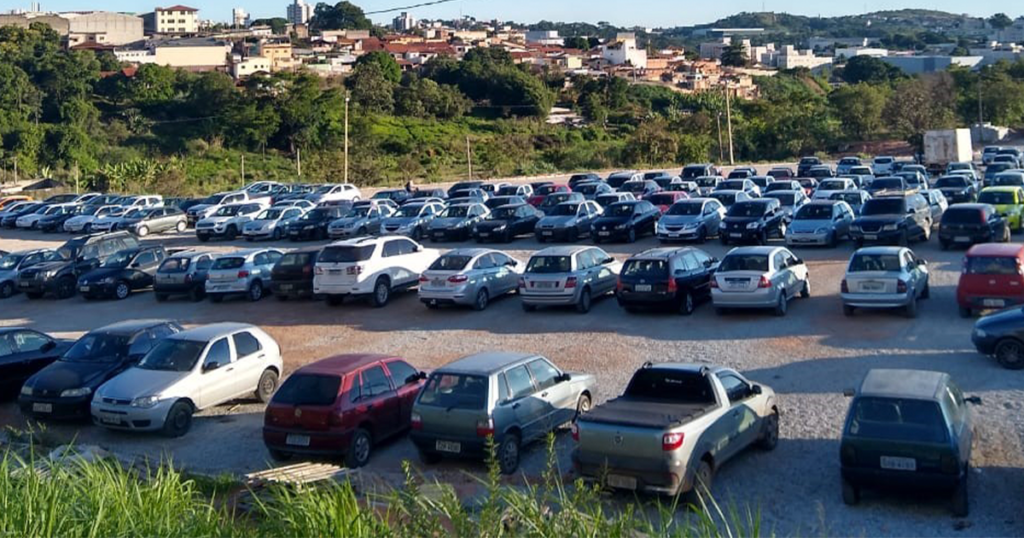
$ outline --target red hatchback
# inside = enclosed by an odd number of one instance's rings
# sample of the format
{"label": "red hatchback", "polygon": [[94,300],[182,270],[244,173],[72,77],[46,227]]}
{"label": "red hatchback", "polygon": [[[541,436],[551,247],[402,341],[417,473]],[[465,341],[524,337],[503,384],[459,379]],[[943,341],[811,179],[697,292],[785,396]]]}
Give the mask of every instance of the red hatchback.
{"label": "red hatchback", "polygon": [[678,192],[672,191],[666,192],[664,191],[648,195],[645,199],[658,208],[662,214],[665,214],[670,207],[676,202],[682,200],[689,199],[689,195],[684,192]]}
{"label": "red hatchback", "polygon": [[304,366],[287,378],[270,401],[265,413],[263,432],[264,441],[273,459],[283,460],[294,454],[304,454],[345,457],[346,465],[353,468],[365,465],[376,443],[409,430],[412,406],[426,376],[402,359],[386,355],[359,354],[335,356]]}
{"label": "red hatchback", "polygon": [[957,290],[957,299],[961,317],[969,317],[978,310],[1003,308],[1024,303],[1024,246],[1019,244],[997,243],[987,243],[973,246],[966,254]]}
{"label": "red hatchback", "polygon": [[570,188],[566,185],[562,184],[547,184],[538,187],[533,192],[533,194],[526,200],[530,205],[536,207],[540,205],[548,194],[564,192],[570,192]]}

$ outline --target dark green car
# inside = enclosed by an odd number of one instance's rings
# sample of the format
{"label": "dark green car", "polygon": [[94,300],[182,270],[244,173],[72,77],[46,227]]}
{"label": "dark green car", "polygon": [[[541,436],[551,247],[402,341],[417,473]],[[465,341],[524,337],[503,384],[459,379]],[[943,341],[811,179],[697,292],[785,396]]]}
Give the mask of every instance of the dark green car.
{"label": "dark green car", "polygon": [[966,398],[947,373],[916,370],[875,369],[869,371],[858,390],[846,392],[848,396],[854,396],[844,427],[840,452],[843,501],[849,505],[857,504],[863,488],[951,492],[952,510],[956,517],[965,517],[969,511],[967,486],[973,430],[970,410],[965,403],[981,404],[979,398]]}

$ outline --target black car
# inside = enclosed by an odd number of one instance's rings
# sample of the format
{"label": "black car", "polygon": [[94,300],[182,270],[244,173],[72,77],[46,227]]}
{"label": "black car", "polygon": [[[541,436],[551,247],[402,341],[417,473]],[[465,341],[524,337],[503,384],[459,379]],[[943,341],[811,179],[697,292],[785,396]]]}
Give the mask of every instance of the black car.
{"label": "black car", "polygon": [[652,180],[638,180],[636,181],[630,181],[622,185],[618,190],[620,192],[628,192],[633,194],[638,199],[645,197],[663,190],[661,186],[656,182]]}
{"label": "black car", "polygon": [[798,164],[797,171],[797,176],[806,177],[811,168],[822,165],[822,161],[816,157],[802,157]]}
{"label": "black car", "polygon": [[905,246],[914,240],[926,241],[930,238],[932,223],[931,209],[926,199],[920,193],[895,196],[885,196],[871,199],[865,202],[858,216],[851,225],[850,234],[859,249],[864,243],[895,243]]}
{"label": "black car", "polygon": [[95,269],[79,277],[78,284],[78,292],[87,300],[99,298],[114,298],[120,300],[126,299],[132,292],[153,287],[154,276],[167,254],[162,246],[151,246],[123,250],[108,257]]}
{"label": "black car", "polygon": [[939,227],[939,238],[940,246],[944,250],[955,244],[968,246],[979,243],[998,242],[1009,242],[1011,237],[1010,228],[1005,218],[999,214],[994,206],[987,204],[964,203],[951,206],[943,213]]}
{"label": "black car", "polygon": [[765,245],[770,237],[785,238],[786,226],[786,212],[782,209],[780,200],[776,198],[764,198],[738,202],[730,206],[722,223],[720,233],[720,240],[723,245],[727,245],[731,242],[755,242],[760,245]]}
{"label": "black car", "polygon": [[643,177],[637,171],[621,171],[610,174],[606,179],[606,183],[614,189],[619,189],[623,184],[636,178]]}
{"label": "black car", "polygon": [[515,196],[495,196],[490,198],[484,202],[488,209],[493,210],[506,205],[519,205],[527,202],[527,198],[517,195]]}
{"label": "black car", "polygon": [[14,395],[28,378],[60,357],[71,345],[71,341],[55,338],[31,329],[16,327],[0,328],[0,396],[6,397]]}
{"label": "black car", "polygon": [[81,205],[76,207],[65,206],[53,213],[40,218],[36,225],[39,230],[45,233],[49,233],[60,232],[64,230],[64,223],[71,218],[80,214],[87,206]]}
{"label": "black car", "polygon": [[603,194],[614,192],[614,189],[606,183],[602,181],[596,181],[594,182],[581,183],[572,188],[573,192],[577,192],[583,195],[588,200],[593,200]]}
{"label": "black car", "polygon": [[[422,201],[423,199],[430,198],[436,198],[442,200],[448,199],[448,193],[444,189],[436,188],[430,188],[426,189],[418,189],[411,193],[411,195],[405,202],[410,202],[418,200]],[[460,189],[452,189],[453,192]]]}
{"label": "black car", "polygon": [[666,308],[684,315],[691,315],[698,304],[710,300],[712,275],[717,269],[719,261],[702,250],[690,247],[677,248],[657,248],[634,255],[625,262],[620,273],[616,295],[619,304],[629,312],[633,312],[642,307]]}
{"label": "black car", "polygon": [[537,209],[542,213],[546,215],[552,211],[560,204],[571,201],[580,202],[586,201],[584,195],[578,192],[555,192],[545,196],[543,200],[537,205]]}
{"label": "black car", "polygon": [[647,201],[641,200],[614,203],[606,208],[602,216],[595,220],[592,226],[592,237],[596,243],[611,240],[623,239],[631,243],[645,234],[655,235],[655,225],[661,214],[660,209]]}
{"label": "black car", "polygon": [[79,339],[57,360],[30,377],[23,385],[18,401],[23,414],[37,418],[62,419],[89,418],[92,395],[99,386],[136,363],[161,339],[184,330],[177,322],[163,320],[135,320],[115,324],[91,331]]}
{"label": "black car", "polygon": [[976,183],[966,176],[959,175],[941,177],[934,183],[934,188],[941,191],[950,204],[976,202],[979,193]]}
{"label": "black car", "polygon": [[575,191],[577,186],[584,183],[595,182],[603,182],[602,178],[595,173],[589,173],[575,174],[570,176],[567,183],[571,190]]}
{"label": "black car", "polygon": [[350,211],[351,206],[334,206],[332,207],[318,207],[293,220],[288,222],[286,234],[291,241],[295,241],[315,239],[324,239],[328,238],[327,228],[331,222],[340,218]]}
{"label": "black car", "polygon": [[994,357],[999,364],[1006,369],[1017,370],[1024,369],[1024,308],[1017,306],[998,311],[980,318],[975,324],[972,334],[972,342],[979,353]]}
{"label": "black car", "polygon": [[271,272],[271,292],[280,300],[286,300],[292,298],[313,297],[313,291],[314,267],[322,247],[310,247],[291,251],[284,254],[274,265]]}
{"label": "black car", "polygon": [[[467,181],[463,181],[457,182],[448,189],[447,196],[451,197],[455,192],[468,189],[475,189],[480,188],[486,182],[479,180],[471,180]],[[441,196],[441,198],[445,198],[445,196]]]}
{"label": "black car", "polygon": [[389,200],[394,202],[399,205],[400,205],[410,198],[410,193],[404,189],[393,189],[389,190],[385,190],[379,191],[372,196],[371,200]]}
{"label": "black car", "polygon": [[875,196],[886,191],[893,192],[903,192],[908,190],[908,185],[905,179],[901,177],[884,177],[874,179],[869,186],[865,189],[870,195]]}
{"label": "black car", "polygon": [[94,234],[78,237],[67,241],[58,251],[63,259],[59,261],[42,263],[20,271],[18,277],[18,289],[30,299],[38,299],[49,293],[60,299],[70,298],[76,294],[78,278],[99,266],[100,262],[108,256],[126,249],[138,248],[140,245],[135,237],[123,231],[103,234]]}
{"label": "black car", "polygon": [[43,202],[36,202],[21,206],[14,212],[6,215],[0,221],[0,225],[4,228],[16,228],[16,221],[23,216],[35,213],[50,205]]}
{"label": "black car", "polygon": [[496,208],[484,219],[474,225],[472,233],[477,242],[483,242],[495,240],[499,240],[506,243],[519,236],[533,233],[537,223],[544,214],[525,202],[517,205],[507,205]]}

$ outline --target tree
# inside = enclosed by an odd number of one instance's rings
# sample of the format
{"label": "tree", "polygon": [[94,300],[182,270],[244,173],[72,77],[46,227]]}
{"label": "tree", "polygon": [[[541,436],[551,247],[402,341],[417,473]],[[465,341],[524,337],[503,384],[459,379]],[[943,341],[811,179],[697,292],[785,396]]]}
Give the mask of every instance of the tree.
{"label": "tree", "polygon": [[342,1],[332,6],[325,3],[318,3],[315,8],[313,17],[310,22],[310,28],[316,30],[370,30],[373,26],[372,22],[366,17],[363,10],[357,6],[347,1]]}
{"label": "tree", "polygon": [[987,20],[988,24],[995,30],[1000,31],[1012,26],[1013,20],[1004,13],[996,13]]}
{"label": "tree", "polygon": [[863,140],[880,129],[882,125],[882,115],[886,102],[887,96],[883,87],[861,83],[839,87],[829,95],[829,100],[834,116],[839,120],[844,131],[848,137],[859,140]]}
{"label": "tree", "polygon": [[156,64],[144,64],[139,66],[133,78],[124,78],[126,98],[137,106],[146,107],[151,107],[164,104],[174,96],[176,75],[174,69]]}
{"label": "tree", "polygon": [[351,75],[346,80],[346,84],[352,93],[352,99],[364,109],[373,113],[390,114],[394,109],[394,92],[396,85],[388,76],[383,67],[378,62],[369,62],[357,66]]}
{"label": "tree", "polygon": [[589,50],[590,48],[589,40],[585,37],[579,36],[575,36],[573,37],[565,37],[563,44],[564,48],[572,49],[576,49]]}
{"label": "tree", "polygon": [[723,52],[721,58],[721,62],[723,66],[744,67],[749,64],[749,59],[747,50],[743,43],[738,41],[734,41],[727,46]]}
{"label": "tree", "polygon": [[920,148],[923,141],[923,133],[928,130],[950,128],[956,124],[955,108],[956,91],[953,85],[953,79],[947,72],[929,76],[910,79],[900,82],[895,88],[884,110],[884,117],[888,120],[889,128]]}
{"label": "tree", "polygon": [[276,35],[284,34],[286,28],[290,21],[282,17],[275,17],[273,18],[267,18],[252,20],[250,26],[270,26],[272,32]]}
{"label": "tree", "polygon": [[903,78],[902,70],[879,59],[869,56],[856,56],[848,60],[840,75],[843,80],[849,84],[855,84],[863,82],[874,84],[888,83]]}
{"label": "tree", "polygon": [[667,122],[662,119],[655,119],[643,123],[636,130],[627,143],[624,152],[625,161],[631,165],[656,165],[674,160],[679,150],[679,141],[669,127]]}
{"label": "tree", "polygon": [[356,67],[372,63],[377,64],[387,79],[396,84],[400,82],[402,75],[401,68],[395,59],[388,53],[384,51],[373,51],[359,57],[356,63]]}

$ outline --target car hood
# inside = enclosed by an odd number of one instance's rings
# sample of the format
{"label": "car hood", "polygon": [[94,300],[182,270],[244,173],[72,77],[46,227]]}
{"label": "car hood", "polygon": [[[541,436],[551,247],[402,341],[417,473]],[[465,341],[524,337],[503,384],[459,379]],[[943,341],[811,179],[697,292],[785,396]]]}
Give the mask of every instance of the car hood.
{"label": "car hood", "polygon": [[889,224],[902,222],[904,215],[894,214],[888,215],[880,215],[862,216],[857,218],[854,223],[858,225],[869,224]]}
{"label": "car hood", "polygon": [[79,362],[57,361],[42,369],[27,381],[26,385],[31,387],[36,391],[60,392],[64,390],[82,387],[96,388],[114,372],[120,365],[122,361],[116,360],[111,362]]}
{"label": "car hood", "polygon": [[796,232],[812,232],[822,227],[832,227],[832,221],[828,219],[814,219],[812,220],[794,220],[789,225],[790,229]]}
{"label": "car hood", "polygon": [[429,227],[431,229],[448,229],[459,225],[469,220],[467,217],[452,217],[450,218],[437,218],[432,221]]}
{"label": "car hood", "polygon": [[45,262],[33,265],[29,268],[33,270],[37,270],[40,272],[45,272],[51,270],[57,270],[61,269],[72,262],[66,261],[54,261],[52,262]]}
{"label": "car hood", "polygon": [[0,282],[16,279],[18,271],[16,270],[2,270],[0,273]]}
{"label": "car hood", "polygon": [[594,221],[595,226],[600,225],[616,225],[628,222],[631,220],[631,217],[625,216],[602,216]]}
{"label": "car hood", "polygon": [[476,225],[480,229],[493,229],[508,225],[510,222],[510,220],[498,219],[488,219],[480,222]]}
{"label": "car hood", "polygon": [[385,219],[383,222],[385,226],[405,226],[417,221],[420,220],[420,217],[393,217]]}
{"label": "car hood", "polygon": [[701,221],[701,216],[697,215],[666,215],[661,218],[659,222],[662,224],[671,226],[676,225],[682,225]]}
{"label": "car hood", "polygon": [[1015,204],[997,204],[993,206],[999,212],[1004,214],[1021,212],[1022,206]]}
{"label": "car hood", "polygon": [[575,225],[577,220],[577,216],[545,216],[538,221],[538,226],[546,227],[547,226],[559,228],[560,227],[566,227]]}
{"label": "car hood", "polygon": [[740,217],[732,216],[730,217],[725,217],[723,220],[724,223],[729,224],[746,224],[752,222],[756,222],[761,220],[761,217]]}
{"label": "car hood", "polygon": [[160,394],[190,374],[190,372],[164,371],[133,368],[126,370],[103,385],[102,397],[123,400],[129,400],[139,397]]}
{"label": "car hood", "polygon": [[81,277],[80,278],[80,282],[85,283],[99,281],[108,277],[116,277],[122,274],[127,269],[123,268],[115,268],[112,267],[108,268],[100,268],[90,271]]}
{"label": "car hood", "polygon": [[217,217],[208,217],[201,220],[198,224],[220,224],[225,223],[235,218],[234,216],[221,216]]}

